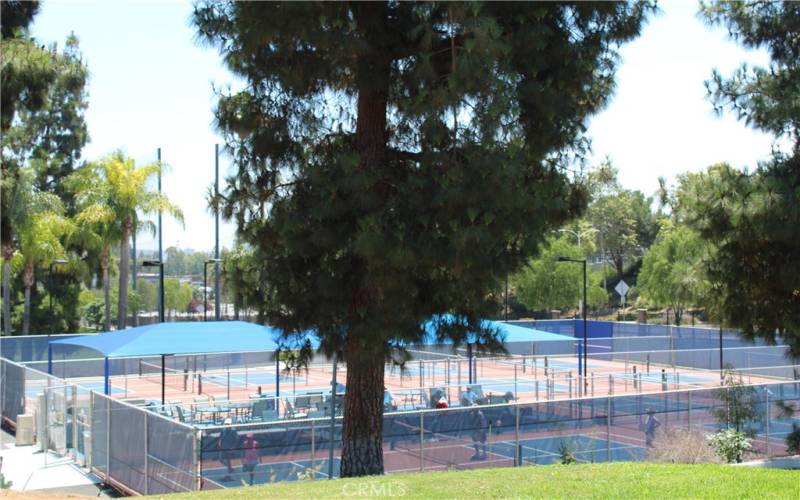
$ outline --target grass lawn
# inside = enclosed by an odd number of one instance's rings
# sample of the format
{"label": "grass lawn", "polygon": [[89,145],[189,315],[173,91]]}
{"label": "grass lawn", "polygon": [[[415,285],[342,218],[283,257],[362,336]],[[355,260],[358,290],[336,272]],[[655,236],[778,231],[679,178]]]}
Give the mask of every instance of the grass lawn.
{"label": "grass lawn", "polygon": [[765,498],[800,499],[800,471],[714,465],[670,465],[639,463],[611,463],[613,464],[536,466],[451,472],[402,474],[354,479],[286,483],[170,496],[176,500],[183,498],[199,499],[300,498],[308,499],[331,498],[387,497],[420,499],[443,498],[613,498],[636,499],[710,498],[733,499],[746,498],[761,499]]}

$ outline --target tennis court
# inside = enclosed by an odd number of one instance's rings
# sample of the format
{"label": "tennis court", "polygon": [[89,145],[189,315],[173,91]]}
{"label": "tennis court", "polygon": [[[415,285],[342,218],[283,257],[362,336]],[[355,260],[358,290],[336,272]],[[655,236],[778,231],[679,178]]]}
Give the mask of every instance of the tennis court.
{"label": "tennis court", "polygon": [[[474,460],[475,451],[473,443],[469,437],[443,434],[432,435],[427,432],[424,445],[420,448],[413,446],[391,448],[385,445],[384,458],[387,474],[419,470],[420,449],[425,470],[448,470],[492,466],[513,466],[520,452],[521,465],[547,465],[561,462],[563,453],[570,453],[580,463],[596,463],[608,461],[628,461],[643,460],[647,451],[641,446],[589,435],[574,435],[521,439],[518,444],[512,437],[491,435],[486,445],[486,459]],[[325,450],[321,450],[318,458],[314,459],[305,454],[304,458],[273,461],[269,456],[262,456],[262,462],[254,468],[254,484],[264,484],[277,482],[328,478],[329,462]],[[203,477],[222,487],[235,487],[250,483],[249,473],[242,468],[241,457],[231,460],[231,471],[213,456],[214,452],[209,452],[211,456],[204,461]],[[333,465],[333,477],[339,477],[340,459],[336,455]]]}

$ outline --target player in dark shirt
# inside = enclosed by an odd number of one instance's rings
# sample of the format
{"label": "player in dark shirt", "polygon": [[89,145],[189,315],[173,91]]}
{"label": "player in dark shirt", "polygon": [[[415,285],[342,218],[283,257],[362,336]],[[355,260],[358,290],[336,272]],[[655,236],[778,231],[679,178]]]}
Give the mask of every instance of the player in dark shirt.
{"label": "player in dark shirt", "polygon": [[471,412],[471,421],[473,433],[472,435],[473,445],[475,449],[475,454],[470,458],[473,460],[483,460],[487,459],[486,450],[487,431],[488,423],[486,417],[480,409],[476,407],[474,407]]}
{"label": "player in dark shirt", "polygon": [[[237,431],[231,427],[226,427],[221,431],[218,443],[218,448],[220,451],[220,462],[227,467],[227,474],[222,479],[223,481],[227,481],[231,479],[230,474],[233,474],[232,459],[236,457],[239,446],[239,439]],[[229,425],[232,423],[230,419],[226,419],[224,424]]]}

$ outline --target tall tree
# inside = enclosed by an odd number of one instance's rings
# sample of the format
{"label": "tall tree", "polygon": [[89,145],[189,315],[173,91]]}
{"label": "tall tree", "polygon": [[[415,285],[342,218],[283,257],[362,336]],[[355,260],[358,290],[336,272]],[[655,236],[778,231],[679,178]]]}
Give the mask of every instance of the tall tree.
{"label": "tall tree", "polygon": [[[62,51],[54,43],[47,49],[51,68],[55,74],[54,80],[44,93],[42,106],[34,108],[23,106],[19,107],[11,124],[2,134],[2,151],[4,167],[16,172],[22,165],[32,166],[36,173],[34,188],[40,191],[54,194],[62,199],[66,216],[74,215],[75,207],[63,181],[74,169],[80,160],[82,150],[88,139],[84,113],[88,103],[86,88],[88,77],[88,69],[81,56],[77,38],[73,35],[69,35]],[[84,277],[83,266],[71,266],[57,275],[59,279],[44,281],[44,287],[49,295],[53,296],[57,305],[73,307],[57,307],[53,310],[59,312],[57,319],[46,315],[37,316],[49,325],[60,325],[63,321],[67,327],[77,328],[79,316],[77,305],[80,285]],[[68,250],[77,254],[85,255],[89,249],[80,245],[80,241],[76,239]],[[33,316],[34,328],[44,326],[36,324],[37,315]],[[9,189],[4,194],[14,196]],[[12,231],[11,241],[16,240]],[[12,180],[15,174],[10,173]]]}
{"label": "tall tree", "polygon": [[795,356],[800,356],[800,3],[748,1],[716,2],[702,3],[701,12],[711,25],[724,25],[732,38],[749,48],[765,48],[770,54],[769,68],[743,66],[727,78],[715,72],[707,84],[709,96],[718,111],[729,109],[748,124],[789,141],[791,150],[785,153],[777,152],[751,172],[735,170],[726,165],[717,165],[702,174],[694,189],[685,198],[690,207],[691,223],[705,239],[715,245],[715,258],[707,266],[714,293],[719,299],[719,310],[726,324],[740,328],[747,337],[759,337],[774,342],[778,336],[790,345]]}
{"label": "tall tree", "polygon": [[626,263],[633,259],[638,259],[642,250],[651,245],[659,229],[655,217],[651,211],[652,199],[644,196],[640,191],[624,189],[619,183],[617,176],[618,172],[608,157],[601,164],[588,173],[587,179],[590,195],[590,200],[586,220],[597,232],[596,236],[605,265],[605,259],[610,257],[618,276],[622,277]]}
{"label": "tall tree", "polygon": [[605,195],[593,201],[588,210],[587,217],[592,226],[598,230],[598,238],[604,259],[609,256],[618,275],[623,275],[625,262],[637,254],[638,250],[641,248],[637,233],[637,221],[634,203],[634,195],[629,191],[621,190],[611,194]]}
{"label": "tall tree", "polygon": [[119,151],[111,154],[101,161],[89,164],[77,170],[73,176],[73,188],[82,210],[80,217],[97,224],[97,230],[102,234],[103,244],[101,258],[108,313],[109,301],[108,270],[111,244],[119,243],[119,287],[117,327],[123,330],[126,326],[130,245],[135,220],[142,229],[155,232],[154,226],[143,221],[143,217],[160,211],[170,214],[182,223],[183,217],[180,208],[171,203],[165,195],[151,190],[147,183],[161,172],[161,165],[154,163],[137,167],[133,159],[127,157]]}
{"label": "tall tree", "polygon": [[24,291],[24,308],[22,328],[22,335],[28,335],[30,331],[31,303],[31,289],[36,283],[34,273],[36,265],[47,267],[53,260],[67,257],[63,240],[72,232],[72,222],[63,215],[64,209],[59,198],[48,193],[38,192],[31,199],[32,203],[28,208],[28,215],[24,223],[18,228],[20,243],[20,255],[22,262],[22,280]]}
{"label": "tall tree", "polygon": [[0,4],[0,35],[0,72],[1,77],[0,100],[0,132],[3,144],[3,160],[0,164],[0,244],[3,260],[3,329],[5,334],[11,334],[10,261],[19,243],[14,215],[20,213],[15,209],[20,206],[19,201],[26,194],[20,191],[27,183],[19,177],[22,168],[26,165],[26,161],[14,155],[9,149],[9,138],[16,136],[10,130],[20,111],[37,112],[48,104],[49,93],[63,68],[61,56],[54,49],[48,50],[32,39],[27,29],[39,9],[39,1],[5,1]]}
{"label": "tall tree", "polygon": [[407,359],[403,347],[422,338],[422,325],[432,317],[445,318],[438,321],[440,340],[477,343],[478,349],[502,349],[496,332],[483,326],[480,318],[497,310],[495,296],[506,276],[532,254],[547,232],[583,210],[585,191],[571,183],[565,169],[568,160],[585,151],[585,120],[605,105],[613,87],[617,45],[635,37],[651,5],[644,3],[409,3],[405,2],[277,3],[207,1],[195,5],[194,19],[200,39],[218,47],[228,67],[248,83],[243,92],[220,95],[216,118],[238,165],[221,202],[223,214],[237,220],[241,236],[261,252],[269,289],[268,320],[285,332],[286,342],[304,342],[304,330],[314,328],[326,355],[340,354],[347,367],[341,476],[383,473],[382,420],[385,361]]}
{"label": "tall tree", "polygon": [[258,310],[258,317],[262,320],[265,312],[264,305],[270,301],[266,298],[267,289],[264,274],[260,267],[260,260],[256,253],[256,249],[238,240],[231,251],[223,251],[222,255],[223,265],[222,272],[224,287],[228,294],[228,300],[234,304],[234,319],[238,320],[241,310],[255,306]]}
{"label": "tall tree", "polygon": [[649,304],[660,307],[667,307],[673,310],[676,325],[680,325],[683,313],[688,306],[700,305],[708,290],[707,282],[702,264],[703,259],[709,259],[707,246],[695,231],[683,225],[666,222],[661,229],[655,242],[648,250],[644,257],[637,283],[641,298]]}
{"label": "tall tree", "polygon": [[[569,243],[567,235],[548,241],[537,257],[532,259],[512,277],[512,281],[518,301],[530,310],[540,311],[555,308],[562,309],[575,306],[583,300],[583,271],[581,266],[573,263],[556,263],[557,257],[562,256],[577,259],[586,258],[588,248]],[[602,278],[592,271],[587,277],[587,301],[589,306],[596,306],[608,301],[606,292],[602,287]]]}

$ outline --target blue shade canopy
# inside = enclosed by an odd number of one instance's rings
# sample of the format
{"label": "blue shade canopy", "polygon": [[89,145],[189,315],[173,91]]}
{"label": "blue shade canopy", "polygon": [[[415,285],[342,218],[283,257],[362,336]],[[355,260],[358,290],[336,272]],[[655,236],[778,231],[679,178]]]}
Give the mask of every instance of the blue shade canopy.
{"label": "blue shade canopy", "polygon": [[[211,321],[207,322],[181,322],[159,323],[123,330],[50,341],[51,346],[65,345],[86,347],[98,351],[105,357],[153,356],[164,354],[220,353],[227,352],[272,351],[287,346],[280,342],[281,334],[279,329],[241,321]],[[486,326],[497,329],[503,342],[529,342],[574,341],[572,337],[495,321],[485,321]],[[426,336],[421,345],[438,344],[433,324],[429,321],[426,325]],[[308,337],[311,341],[313,348],[318,348],[319,342],[310,331]]]}
{"label": "blue shade canopy", "polygon": [[[563,335],[497,321],[483,320],[483,326],[494,329],[499,332],[499,339],[506,343],[515,342],[555,342],[574,341],[575,337]],[[452,343],[448,338],[441,342],[437,341],[434,322],[428,322],[424,325],[426,333],[425,337],[421,345],[448,344]],[[468,342],[474,342],[475,338],[469,335]],[[450,315],[444,316],[445,321],[449,320]]]}
{"label": "blue shade canopy", "polygon": [[504,342],[540,342],[563,341],[575,341],[574,337],[544,331],[512,324],[490,321],[491,325],[500,329],[501,332],[505,334]]}
{"label": "blue shade canopy", "polygon": [[[51,342],[51,346],[62,345],[81,346],[96,350],[106,357],[150,356],[165,354],[216,353],[229,352],[266,351],[276,350],[284,345],[279,343],[281,331],[275,328],[241,321],[212,321],[208,322],[181,322],[159,323],[118,331],[107,332],[96,335],[76,337]],[[316,339],[310,335],[313,347],[317,347]]]}

